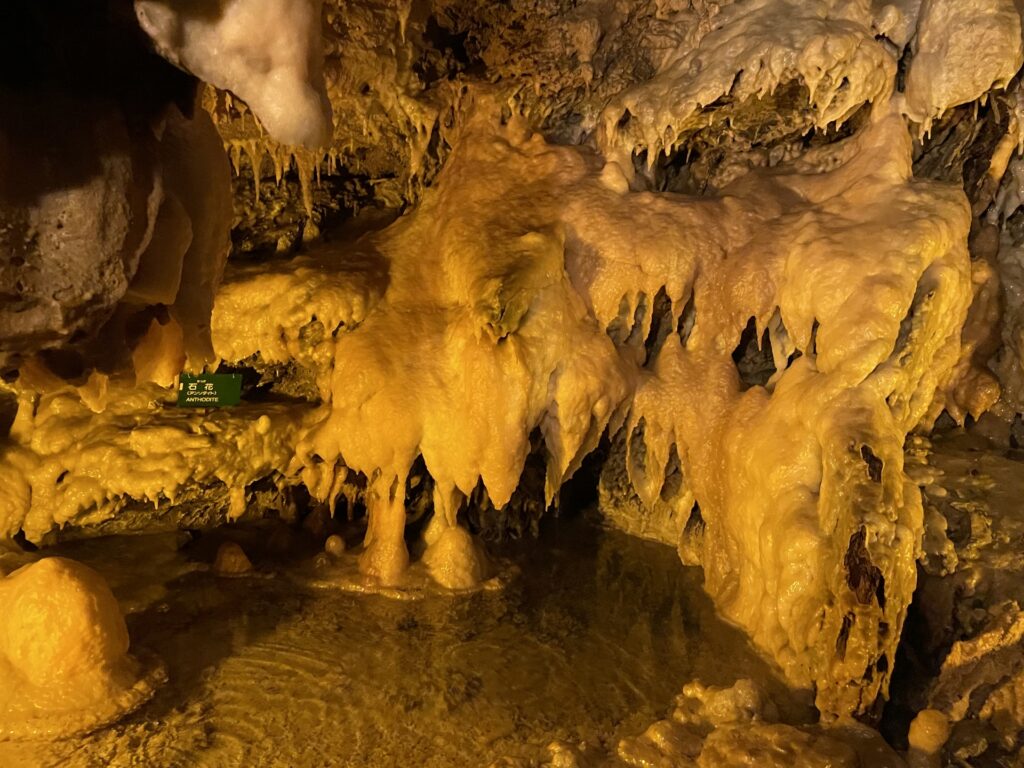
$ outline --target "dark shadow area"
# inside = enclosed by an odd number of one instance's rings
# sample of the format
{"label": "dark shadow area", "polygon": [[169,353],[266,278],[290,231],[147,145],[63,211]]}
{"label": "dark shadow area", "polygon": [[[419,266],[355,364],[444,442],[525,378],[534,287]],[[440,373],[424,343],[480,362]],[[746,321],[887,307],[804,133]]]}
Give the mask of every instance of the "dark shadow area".
{"label": "dark shadow area", "polygon": [[742,333],[739,343],[731,356],[738,370],[742,392],[754,386],[765,386],[776,372],[770,338],[767,329],[763,332],[759,342],[755,319],[751,317]]}

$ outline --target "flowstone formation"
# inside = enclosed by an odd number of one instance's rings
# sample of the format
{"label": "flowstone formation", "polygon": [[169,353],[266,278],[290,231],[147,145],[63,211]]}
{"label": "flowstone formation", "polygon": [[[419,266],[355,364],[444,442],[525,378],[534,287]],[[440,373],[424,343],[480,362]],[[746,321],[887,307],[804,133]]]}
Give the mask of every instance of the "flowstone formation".
{"label": "flowstone formation", "polygon": [[[947,185],[910,181],[910,138],[900,117],[879,111],[856,137],[771,172],[750,174],[712,199],[630,192],[621,168],[591,151],[553,146],[513,125],[496,133],[485,103],[468,122],[447,164],[419,206],[393,226],[356,244],[354,257],[336,252],[337,285],[360,286],[354,298],[296,315],[278,297],[306,290],[300,266],[288,287],[254,274],[245,302],[242,284],[230,281],[232,301],[214,311],[215,343],[241,360],[260,348],[285,351],[274,339],[298,338],[306,323],[320,321],[331,334],[299,358],[315,369],[316,348],[330,347],[333,371],[318,378],[324,403],[317,422],[298,443],[295,469],[316,496],[331,499],[354,472],[368,479],[365,495],[370,521],[364,570],[386,581],[398,581],[408,559],[403,538],[406,478],[420,455],[434,483],[434,512],[455,526],[460,504],[480,483],[499,509],[513,496],[536,429],[543,436],[549,502],[607,430],[632,435],[627,458],[632,485],[649,508],[663,495],[669,457],[674,454],[686,486],[675,485],[673,501],[699,502],[703,533],[691,544],[721,609],[775,656],[796,684],[817,686],[820,708],[839,713],[864,711],[883,691],[912,589],[922,524],[919,492],[901,471],[904,434],[925,417],[959,357],[958,333],[972,296],[965,242],[970,217],[961,192]],[[750,319],[773,340],[780,369],[768,386],[742,390],[732,353]],[[267,315],[242,346],[225,339],[272,284],[280,316]],[[385,272],[366,267],[376,261],[387,264],[388,286],[380,296],[361,276]]]}
{"label": "flowstone formation", "polygon": [[[1024,168],[1015,156],[1024,138],[1015,77],[1024,57],[1019,14],[1011,2],[870,3],[863,0],[498,4],[478,12],[474,3],[333,3],[230,0],[211,13],[183,0],[138,0],[124,9],[161,56],[204,81],[164,95],[116,148],[106,131],[83,143],[85,155],[131,159],[64,184],[58,196],[20,203],[0,186],[0,216],[32,225],[7,273],[22,300],[33,258],[52,269],[65,242],[93,244],[64,261],[87,276],[104,275],[103,288],[52,293],[54,317],[36,323],[37,305],[19,307],[1,348],[12,355],[4,387],[9,435],[0,450],[0,533],[44,545],[67,535],[155,526],[207,526],[265,512],[365,515],[365,539],[353,555],[367,584],[402,589],[416,561],[445,589],[471,590],[492,573],[475,531],[528,526],[583,469],[600,473],[601,510],[612,525],[674,545],[685,563],[700,566],[719,613],[742,628],[794,687],[812,690],[824,719],[877,718],[886,699],[927,539],[920,481],[903,466],[907,437],[943,419],[963,423],[990,411],[1009,426],[1021,410],[1020,208]],[[173,408],[176,374],[220,367],[244,377],[246,402],[235,409],[184,411]],[[228,262],[228,156],[235,171],[235,243],[251,243]],[[105,239],[82,235],[99,218]]]}
{"label": "flowstone formation", "polygon": [[739,680],[732,688],[718,689],[693,682],[685,686],[670,717],[653,724],[640,737],[623,741],[618,747],[618,754],[626,764],[635,768],[661,764],[690,765],[702,768],[724,765],[754,764],[774,768],[793,766],[840,766],[852,768],[904,768],[905,764],[896,753],[868,728],[856,723],[845,724],[834,728],[817,726],[799,728],[777,723],[772,704],[751,680]]}

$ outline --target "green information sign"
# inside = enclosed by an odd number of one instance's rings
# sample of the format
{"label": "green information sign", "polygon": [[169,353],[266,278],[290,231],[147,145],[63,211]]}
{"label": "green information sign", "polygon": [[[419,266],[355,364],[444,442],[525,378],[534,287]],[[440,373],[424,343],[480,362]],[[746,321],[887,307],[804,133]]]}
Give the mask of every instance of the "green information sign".
{"label": "green information sign", "polygon": [[182,407],[217,407],[237,405],[240,401],[242,377],[240,374],[204,374],[194,375],[182,373],[179,378],[177,406]]}

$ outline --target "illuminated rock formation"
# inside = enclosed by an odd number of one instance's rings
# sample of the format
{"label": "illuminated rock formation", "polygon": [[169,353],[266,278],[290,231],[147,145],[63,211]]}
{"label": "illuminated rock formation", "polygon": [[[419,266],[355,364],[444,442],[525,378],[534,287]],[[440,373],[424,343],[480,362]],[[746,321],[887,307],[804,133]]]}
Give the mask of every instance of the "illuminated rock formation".
{"label": "illuminated rock formation", "polygon": [[[481,482],[498,508],[508,501],[519,479],[535,428],[544,436],[549,500],[608,428],[641,429],[642,457],[630,446],[630,478],[648,507],[661,495],[669,453],[676,450],[687,487],[700,505],[705,532],[697,548],[709,588],[726,614],[746,627],[799,684],[817,684],[822,709],[859,712],[884,691],[904,613],[912,593],[921,522],[919,495],[901,471],[903,435],[924,418],[959,354],[958,335],[971,297],[965,243],[968,215],[962,194],[947,186],[909,181],[910,139],[899,117],[882,113],[858,137],[789,168],[748,175],[715,200],[623,194],[612,167],[593,154],[554,146],[510,129],[495,135],[483,110],[466,128],[449,162],[414,213],[335,258],[344,279],[346,264],[387,263],[387,288],[378,300],[365,292],[314,312],[336,329],[325,341],[336,360],[322,419],[298,445],[299,474],[316,494],[330,499],[350,470],[369,478],[367,572],[397,580],[406,560],[402,501],[408,469],[421,454],[442,498],[464,498]],[[770,335],[780,368],[768,385],[743,391],[731,355],[749,318]],[[285,297],[307,289],[301,269],[272,297],[282,314],[272,313],[252,329],[276,339],[295,338],[311,316],[292,314]],[[215,342],[230,350],[244,308],[258,304],[266,278],[253,275],[248,301],[218,305]],[[661,290],[670,301],[659,350],[644,361],[654,318],[650,305]],[[684,309],[692,301],[696,314],[682,333]],[[347,307],[372,307],[355,324]],[[232,283],[232,296],[246,296],[241,283]],[[230,355],[242,359],[259,343]]]}
{"label": "illuminated rock formation", "polygon": [[[0,532],[46,543],[62,530],[110,523],[147,504],[164,514],[189,497],[216,499],[206,523],[241,517],[263,488],[282,493],[302,486],[325,510],[366,505],[366,536],[358,556],[366,580],[400,588],[414,557],[445,588],[470,590],[490,573],[486,556],[466,526],[467,507],[500,517],[514,502],[530,459],[543,466],[542,507],[555,503],[561,489],[606,440],[601,506],[612,523],[677,547],[684,562],[703,567],[706,588],[722,615],[743,628],[795,687],[812,689],[824,717],[874,716],[886,696],[917,575],[925,528],[919,483],[904,470],[904,442],[946,413],[959,423],[992,410],[1008,421],[1022,408],[1020,204],[1024,171],[1014,155],[1023,137],[1015,87],[1002,94],[1022,63],[1021,20],[1009,1],[930,0],[881,6],[855,0],[636,3],[630,14],[609,2],[539,15],[514,3],[472,14],[476,4],[334,3],[231,0],[203,12],[179,0],[135,0],[136,17],[161,56],[208,82],[198,98],[161,106],[145,130],[96,132],[84,149],[110,162],[50,197],[0,209],[0,216],[33,224],[38,242],[1,274],[9,284],[32,258],[44,265],[1,327],[4,350],[20,356],[5,389],[17,412],[0,455]],[[209,413],[170,410],[174,376],[221,362],[287,397]],[[271,248],[228,264],[228,157],[267,205],[239,205],[235,218],[250,227],[272,206],[301,208],[308,221]],[[341,166],[368,191],[351,205],[391,209],[368,228],[333,237],[317,223],[316,179],[340,175]],[[415,492],[433,512],[420,546],[407,546],[411,477],[421,465]],[[46,304],[54,281],[83,282],[81,295]],[[815,750],[817,736],[773,729],[756,739],[793,739]],[[60,271],[57,246],[88,241]]]}
{"label": "illuminated rock formation", "polygon": [[0,735],[0,740],[69,737],[113,722],[148,699],[163,673],[162,668],[151,663],[145,668],[128,653],[128,633],[117,602],[100,576],[90,569],[69,559],[50,557],[25,566],[0,579],[0,599],[5,607],[0,620]]}
{"label": "illuminated rock formation", "polygon": [[[120,16],[112,1],[95,3],[52,19],[36,7],[15,4],[4,32],[5,67],[0,89],[7,117],[0,126],[0,161],[5,169],[0,187],[0,289],[6,297],[0,315],[0,363],[11,369],[39,350],[59,349],[64,361],[79,359],[108,370],[122,368],[151,316],[153,304],[164,305],[176,325],[177,366],[201,367],[210,357],[208,325],[212,298],[227,256],[231,215],[228,166],[210,118],[195,106],[195,83],[149,51],[133,19]],[[168,380],[166,370],[155,374],[165,384]]]}
{"label": "illuminated rock formation", "polygon": [[245,100],[258,115],[262,123],[278,140],[315,148],[325,145],[330,134],[331,110],[323,85],[320,19],[320,3],[316,0],[235,0],[209,8],[182,1],[140,0],[134,3],[139,22],[164,57],[210,83],[232,91]]}
{"label": "illuminated rock formation", "polygon": [[72,389],[24,397],[11,434],[14,444],[3,449],[0,525],[10,536],[21,529],[31,540],[40,540],[53,528],[73,524],[96,525],[122,514],[131,501],[155,508],[188,498],[189,491],[201,488],[223,495],[228,517],[239,517],[246,509],[247,485],[286,467],[293,453],[295,430],[301,426],[303,411],[275,404],[246,414],[165,411],[160,404],[166,392],[154,386],[133,388],[102,381],[103,397],[91,401],[94,410]]}
{"label": "illuminated rock formation", "polygon": [[905,764],[896,753],[869,729],[855,722],[832,727],[812,726],[799,728],[777,723],[773,706],[750,680],[739,680],[732,688],[718,689],[693,682],[685,686],[670,717],[653,724],[639,738],[622,741],[618,748],[619,757],[628,765],[637,768],[653,765],[691,765],[703,768],[752,764],[782,768],[789,766],[842,766],[846,768],[904,768]]}

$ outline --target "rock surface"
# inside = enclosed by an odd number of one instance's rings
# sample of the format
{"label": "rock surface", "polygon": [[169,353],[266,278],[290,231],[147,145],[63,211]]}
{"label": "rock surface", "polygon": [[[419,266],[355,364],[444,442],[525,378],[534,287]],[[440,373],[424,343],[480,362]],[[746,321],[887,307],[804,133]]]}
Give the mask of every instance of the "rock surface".
{"label": "rock surface", "polygon": [[50,557],[20,568],[0,580],[0,598],[5,606],[0,625],[0,740],[71,737],[111,723],[147,700],[163,676],[162,666],[149,662],[144,666],[128,654],[128,633],[119,606],[103,579],[88,567],[64,558]]}

